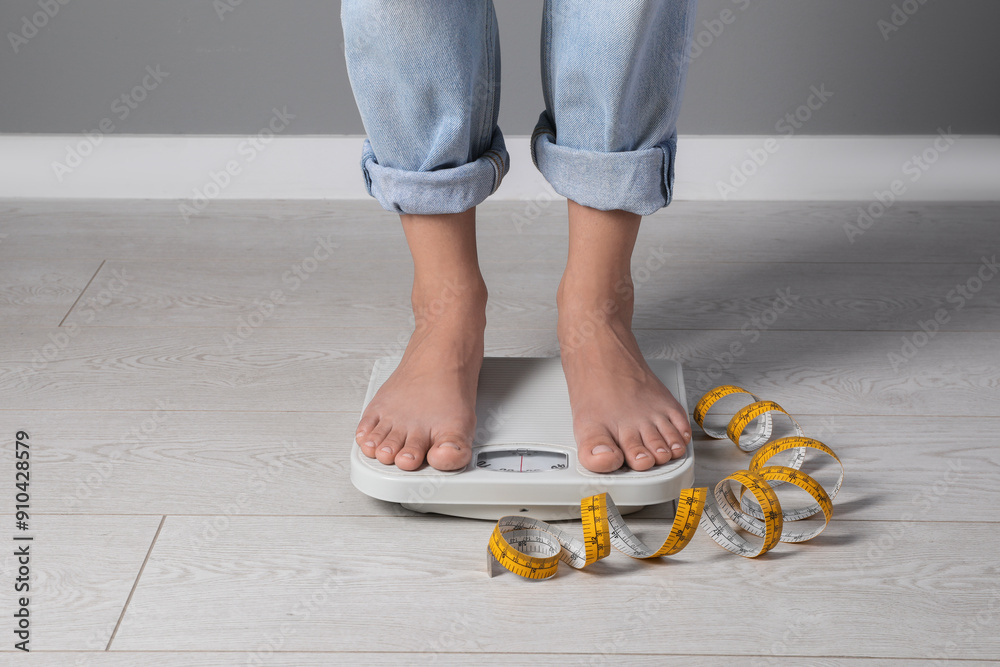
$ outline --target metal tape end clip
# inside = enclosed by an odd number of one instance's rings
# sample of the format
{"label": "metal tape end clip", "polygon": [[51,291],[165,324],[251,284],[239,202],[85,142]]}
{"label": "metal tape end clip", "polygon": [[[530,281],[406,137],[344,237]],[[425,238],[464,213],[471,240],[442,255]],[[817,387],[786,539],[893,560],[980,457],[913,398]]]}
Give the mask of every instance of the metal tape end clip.
{"label": "metal tape end clip", "polygon": [[489,546],[486,547],[487,562],[487,573],[490,578],[492,578],[498,574],[503,568],[494,556]]}

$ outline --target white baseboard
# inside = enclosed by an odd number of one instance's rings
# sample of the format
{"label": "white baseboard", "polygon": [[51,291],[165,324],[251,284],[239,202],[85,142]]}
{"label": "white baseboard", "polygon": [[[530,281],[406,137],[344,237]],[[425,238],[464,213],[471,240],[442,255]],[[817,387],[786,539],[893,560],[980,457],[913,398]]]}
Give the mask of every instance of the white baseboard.
{"label": "white baseboard", "polygon": [[[367,198],[360,170],[361,136],[276,136],[267,145],[241,136],[71,135],[0,135],[0,198],[83,198],[194,199],[198,193],[210,199],[322,199]],[[871,200],[879,193],[896,189],[895,199],[910,201],[1000,201],[1000,136],[986,135],[949,137],[945,134],[924,136],[681,136],[678,142],[676,200]],[[530,162],[527,136],[506,137],[512,167],[493,199],[532,199],[552,190]],[[227,163],[235,174],[225,181]]]}

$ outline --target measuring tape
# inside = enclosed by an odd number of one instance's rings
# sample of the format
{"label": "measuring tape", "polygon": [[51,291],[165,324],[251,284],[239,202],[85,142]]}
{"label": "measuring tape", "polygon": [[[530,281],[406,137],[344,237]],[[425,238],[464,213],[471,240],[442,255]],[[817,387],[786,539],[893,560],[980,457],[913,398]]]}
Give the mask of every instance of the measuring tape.
{"label": "measuring tape", "polygon": [[[841,461],[825,443],[806,437],[797,422],[776,402],[764,400],[735,385],[722,385],[705,394],[696,406],[692,417],[710,438],[729,439],[744,452],[755,452],[746,470],[736,471],[718,483],[714,491],[714,503],[707,500],[707,488],[683,489],[677,502],[677,510],[669,536],[659,548],[648,547],[629,529],[611,498],[605,492],[582,499],[580,506],[584,538],[580,540],[553,525],[521,514],[502,517],[494,528],[487,547],[488,573],[492,577],[502,568],[529,579],[544,579],[555,575],[560,560],[579,570],[607,556],[613,547],[636,560],[677,554],[691,541],[699,524],[722,548],[751,559],[769,551],[780,542],[802,542],[818,536],[832,519],[832,500],[843,486],[844,470]],[[832,458],[840,467],[839,479],[829,494],[816,480],[799,469],[811,451]],[[746,394],[752,401],[734,413],[725,430],[704,426],[707,415],[720,398],[739,394]],[[815,501],[805,507],[783,510],[774,489],[788,483],[806,492]],[[776,418],[788,418],[796,435],[770,441]],[[812,522],[811,528],[800,528],[794,523],[822,512],[824,523]],[[786,459],[786,465],[767,465],[778,456]],[[757,426],[751,433],[743,433],[752,422]],[[751,542],[745,532],[761,539]]]}

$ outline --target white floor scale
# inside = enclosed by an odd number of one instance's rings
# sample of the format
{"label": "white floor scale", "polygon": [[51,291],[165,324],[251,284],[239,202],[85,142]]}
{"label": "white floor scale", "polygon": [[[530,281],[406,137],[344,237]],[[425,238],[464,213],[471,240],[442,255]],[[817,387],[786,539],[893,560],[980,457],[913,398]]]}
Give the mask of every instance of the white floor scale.
{"label": "white floor scale", "polygon": [[[693,448],[689,446],[684,457],[639,473],[626,468],[603,474],[590,472],[578,464],[567,385],[559,357],[486,357],[482,365],[477,396],[477,422],[472,459],[464,471],[440,472],[424,464],[419,470],[407,472],[365,456],[355,442],[351,442],[351,481],[358,490],[376,499],[399,503],[408,509],[463,517],[495,520],[505,515],[523,513],[542,520],[578,519],[580,499],[607,491],[624,515],[646,506],[677,501],[681,490],[694,485]],[[686,410],[687,408],[681,365],[671,360],[648,359],[650,367]],[[364,404],[364,408],[396,367],[401,357],[383,357],[375,361]]]}

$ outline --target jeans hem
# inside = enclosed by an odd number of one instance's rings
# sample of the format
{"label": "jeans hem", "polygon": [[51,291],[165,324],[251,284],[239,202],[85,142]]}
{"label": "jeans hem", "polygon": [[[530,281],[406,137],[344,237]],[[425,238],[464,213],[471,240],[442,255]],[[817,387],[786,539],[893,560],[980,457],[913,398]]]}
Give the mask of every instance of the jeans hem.
{"label": "jeans hem", "polygon": [[556,144],[556,132],[546,112],[542,112],[530,140],[531,161],[557,193],[580,204],[601,210],[623,210],[642,215],[649,215],[670,204],[672,200],[677,137],[676,132],[657,146],[633,151],[605,152],[571,148]]}
{"label": "jeans hem", "polygon": [[460,166],[436,169],[429,171],[411,171],[379,165],[369,139],[365,138],[362,149],[361,166],[367,192],[378,201],[385,210],[402,214],[419,214],[423,215],[461,213],[479,204],[498,189],[509,168],[509,157],[500,129],[496,126],[489,148],[475,160]]}

